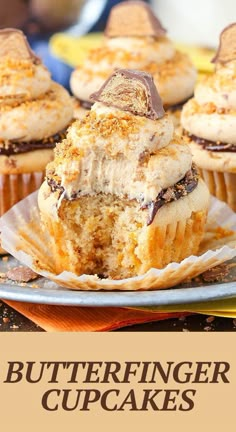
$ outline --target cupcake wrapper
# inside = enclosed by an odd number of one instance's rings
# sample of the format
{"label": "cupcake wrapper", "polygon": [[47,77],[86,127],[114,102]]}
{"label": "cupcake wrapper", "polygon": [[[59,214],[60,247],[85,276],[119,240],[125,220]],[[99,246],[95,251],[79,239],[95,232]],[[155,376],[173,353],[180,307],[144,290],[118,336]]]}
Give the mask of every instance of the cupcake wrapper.
{"label": "cupcake wrapper", "polygon": [[0,216],[7,212],[10,208],[27,196],[38,189],[41,185],[44,179],[45,173],[44,171],[40,172],[19,174],[9,174],[11,175],[0,174]]}
{"label": "cupcake wrapper", "polygon": [[[153,255],[156,251],[158,259],[158,267],[162,267],[170,262],[178,262],[182,260],[187,256],[191,255],[193,252],[197,252],[203,234],[207,215],[205,210],[193,213],[188,219],[183,219],[174,223],[163,226],[157,228],[157,232],[154,233],[153,240],[154,244],[153,250],[156,244],[160,245],[159,250],[153,251]],[[161,238],[161,245],[159,243]]]}
{"label": "cupcake wrapper", "polygon": [[216,196],[219,199],[225,202],[236,212],[236,174],[232,173],[213,171],[201,169],[200,171],[202,177],[206,183],[212,195]]}
{"label": "cupcake wrapper", "polygon": [[67,270],[57,275],[56,268],[56,259],[52,245],[50,233],[40,227],[40,216],[37,204],[37,191],[19,203],[0,219],[0,227],[2,244],[5,249],[20,261],[41,275],[55,282],[59,285],[72,289],[87,290],[135,290],[164,289],[180,283],[189,278],[195,277],[208,269],[231,259],[236,256],[236,214],[225,204],[212,197],[208,220],[207,227],[201,247],[200,256],[191,256],[178,263],[172,262],[162,269],[153,268],[143,275],[121,280],[100,279],[96,276],[86,275],[77,276]]}
{"label": "cupcake wrapper", "polygon": [[[199,211],[192,214],[189,218],[170,224],[155,227],[151,226],[149,234],[146,239],[142,244],[142,251],[145,255],[145,261],[142,265],[142,274],[151,267],[163,268],[170,262],[179,262],[188,256],[198,251],[199,244],[203,236],[206,219],[207,216],[206,211]],[[70,259],[70,254],[77,254],[77,244],[72,240],[68,239],[62,223],[56,222],[50,218],[44,216],[44,221],[52,239],[50,248],[53,252],[56,272],[59,273],[65,269],[75,273],[80,273],[80,259],[74,261]],[[132,246],[132,240],[130,240],[127,231],[127,244],[130,244],[129,253],[129,259],[135,261],[137,258],[134,248]],[[86,253],[82,252],[83,258],[85,260]]]}
{"label": "cupcake wrapper", "polygon": [[[45,175],[45,171],[33,173],[15,174],[10,174],[8,175],[4,174],[0,174],[0,217],[5,213],[18,202],[25,198],[40,187],[44,179]],[[0,244],[0,255],[3,255],[7,253],[6,250],[1,247],[1,241]]]}

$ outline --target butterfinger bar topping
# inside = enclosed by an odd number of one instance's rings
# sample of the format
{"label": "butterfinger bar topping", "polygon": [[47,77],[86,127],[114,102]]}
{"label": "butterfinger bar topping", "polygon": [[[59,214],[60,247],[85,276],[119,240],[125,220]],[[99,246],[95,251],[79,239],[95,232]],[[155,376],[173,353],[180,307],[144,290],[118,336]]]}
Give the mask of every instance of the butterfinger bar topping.
{"label": "butterfinger bar topping", "polygon": [[212,60],[213,63],[227,63],[231,61],[236,59],[236,23],[233,23],[225,28],[221,33],[220,38],[220,43],[217,52],[215,56]]}
{"label": "butterfinger bar topping", "polygon": [[108,37],[142,37],[144,36],[161,37],[165,35],[166,31],[162,26],[160,22],[157,18],[153,13],[151,9],[148,5],[141,1],[127,1],[119,4],[111,9],[107,25],[105,31],[105,35]]}
{"label": "butterfinger bar topping", "polygon": [[35,63],[39,63],[40,60],[34,53],[31,49],[25,36],[22,31],[12,28],[0,29],[0,59],[6,57],[13,59],[27,60],[31,60]]}
{"label": "butterfinger bar topping", "polygon": [[100,102],[108,106],[112,106],[122,110],[131,112],[132,114],[146,117],[155,120],[163,117],[165,113],[161,99],[154,84],[152,76],[148,73],[125,69],[120,69],[113,73],[103,85],[98,92],[95,93],[90,96],[91,100]]}

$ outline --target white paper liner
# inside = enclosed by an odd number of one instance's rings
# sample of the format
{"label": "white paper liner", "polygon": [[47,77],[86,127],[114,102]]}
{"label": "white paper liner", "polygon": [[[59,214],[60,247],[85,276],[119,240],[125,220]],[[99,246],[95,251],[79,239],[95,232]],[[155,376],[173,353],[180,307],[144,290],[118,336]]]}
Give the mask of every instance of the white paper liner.
{"label": "white paper liner", "polygon": [[[16,174],[0,174],[0,216],[4,214],[7,211],[14,205],[36,190],[40,187],[44,179],[45,175],[45,169],[44,171],[28,173]],[[7,253],[0,245],[0,255],[3,255]]]}
{"label": "white paper liner", "polygon": [[[200,256],[191,256],[178,263],[170,263],[163,269],[150,269],[145,275],[120,280],[104,279],[100,279],[96,276],[86,275],[77,276],[70,272],[65,271],[58,275],[54,274],[54,258],[50,249],[50,242],[48,232],[42,230],[40,226],[40,216],[37,201],[37,192],[35,192],[16,205],[0,218],[0,224],[2,247],[21,262],[32,269],[39,274],[51,280],[64,287],[77,290],[139,290],[162,289],[171,287],[182,282],[187,279],[192,278],[211,268],[235,257],[236,255],[236,214],[224,203],[212,197],[205,237],[201,245]],[[230,234],[229,229],[235,232]],[[29,223],[33,218],[33,222]],[[219,229],[216,227],[223,227]]]}

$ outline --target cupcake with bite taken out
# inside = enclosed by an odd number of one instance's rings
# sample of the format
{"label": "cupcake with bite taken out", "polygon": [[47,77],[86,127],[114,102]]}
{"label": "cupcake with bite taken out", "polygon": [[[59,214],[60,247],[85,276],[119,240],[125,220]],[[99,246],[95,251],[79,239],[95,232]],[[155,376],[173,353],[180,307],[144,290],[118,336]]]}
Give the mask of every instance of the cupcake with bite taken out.
{"label": "cupcake with bite taken out", "polygon": [[97,91],[113,71],[118,68],[125,68],[142,70],[152,74],[165,108],[171,115],[176,125],[179,124],[180,111],[184,102],[192,96],[196,77],[196,71],[188,56],[178,51],[171,40],[166,35],[166,31],[149,6],[141,1],[127,1],[114,6],[111,10],[105,31],[103,43],[100,48],[92,49],[83,64],[72,73],[71,80],[71,89],[76,98],[75,107],[75,117],[80,118],[93,102],[90,97],[93,92]]}
{"label": "cupcake with bite taken out", "polygon": [[42,222],[51,235],[57,273],[67,270],[80,275],[84,273],[119,279],[143,274],[152,267],[162,268],[172,261],[178,262],[190,255],[197,253],[199,244],[203,235],[209,200],[209,193],[196,168],[192,163],[192,157],[189,146],[178,138],[174,133],[173,123],[163,108],[162,102],[150,74],[126,69],[116,71],[90,99],[95,102],[91,110],[82,120],[75,121],[69,129],[66,139],[55,148],[55,160],[47,166],[46,179],[40,189],[38,199]]}
{"label": "cupcake with bite taken out", "polygon": [[46,166],[53,158],[53,150],[55,143],[64,137],[67,126],[71,123],[73,112],[73,105],[70,97],[66,90],[50,79],[50,73],[30,48],[24,35],[20,30],[12,29],[1,29],[0,34],[0,215],[6,212],[9,208],[35,190],[39,188],[44,179]]}
{"label": "cupcake with bite taken out", "polygon": [[220,38],[220,44],[216,55],[213,61],[216,65],[214,74],[208,76],[199,83],[196,87],[194,97],[184,106],[181,119],[184,134],[186,139],[189,143],[193,154],[193,159],[200,169],[202,176],[207,184],[212,194],[229,204],[232,209],[236,212],[236,23],[233,23],[222,31]]}

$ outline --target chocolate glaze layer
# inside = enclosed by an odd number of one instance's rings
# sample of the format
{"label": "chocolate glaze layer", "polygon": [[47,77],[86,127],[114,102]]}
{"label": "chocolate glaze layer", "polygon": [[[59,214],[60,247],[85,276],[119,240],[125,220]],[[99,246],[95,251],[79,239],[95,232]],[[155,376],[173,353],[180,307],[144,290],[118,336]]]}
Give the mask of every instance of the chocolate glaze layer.
{"label": "chocolate glaze layer", "polygon": [[236,145],[233,144],[223,143],[219,141],[216,142],[207,140],[194,135],[188,134],[188,137],[195,142],[203,147],[203,149],[210,151],[221,152],[236,152]]}
{"label": "chocolate glaze layer", "polygon": [[66,137],[66,134],[67,128],[50,137],[42,139],[43,140],[36,140],[27,142],[21,141],[23,142],[13,141],[6,141],[0,142],[0,155],[10,156],[16,154],[24,153],[35,150],[42,149],[52,149],[55,147],[56,143],[60,141]]}
{"label": "chocolate glaze layer", "polygon": [[147,225],[150,225],[153,221],[159,209],[164,205],[171,202],[176,201],[192,192],[198,185],[199,175],[198,171],[195,165],[193,164],[192,168],[186,173],[185,177],[178,182],[174,185],[166,189],[164,189],[160,192],[155,200],[146,205],[141,208],[144,209],[148,208],[150,211],[149,217]]}
{"label": "chocolate glaze layer", "polygon": [[[150,211],[149,217],[146,225],[150,225],[153,221],[158,210],[164,205],[173,201],[176,201],[181,198],[192,192],[196,188],[198,183],[199,175],[198,171],[194,163],[192,167],[186,174],[183,179],[182,179],[174,185],[166,189],[163,189],[158,195],[155,200],[140,207],[143,210],[148,208]],[[52,178],[47,178],[47,182],[52,192],[60,191],[60,196],[64,192],[64,188]],[[78,193],[73,195],[73,196],[70,200],[72,201],[79,198],[80,190]],[[67,199],[66,197],[63,199]]]}

